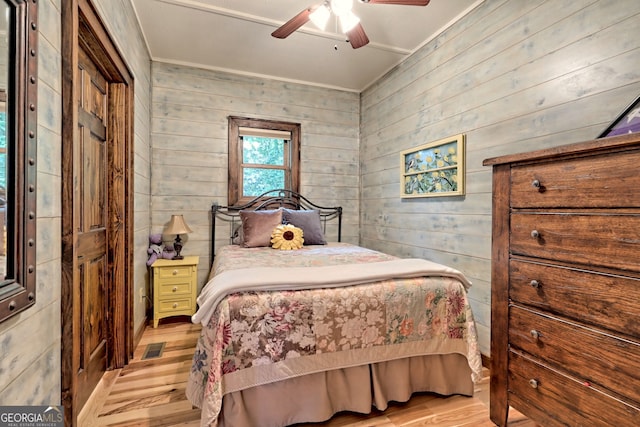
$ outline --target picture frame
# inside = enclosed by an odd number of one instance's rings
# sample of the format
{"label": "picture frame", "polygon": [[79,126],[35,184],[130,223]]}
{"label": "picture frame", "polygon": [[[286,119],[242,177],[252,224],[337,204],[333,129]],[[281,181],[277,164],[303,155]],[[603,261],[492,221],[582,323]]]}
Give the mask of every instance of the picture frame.
{"label": "picture frame", "polygon": [[628,106],[625,109],[598,137],[600,138],[631,133],[640,132],[640,95]]}
{"label": "picture frame", "polygon": [[461,196],[465,194],[465,134],[459,134],[413,148],[405,150],[400,153],[400,164],[401,198],[408,198],[454,196]]}

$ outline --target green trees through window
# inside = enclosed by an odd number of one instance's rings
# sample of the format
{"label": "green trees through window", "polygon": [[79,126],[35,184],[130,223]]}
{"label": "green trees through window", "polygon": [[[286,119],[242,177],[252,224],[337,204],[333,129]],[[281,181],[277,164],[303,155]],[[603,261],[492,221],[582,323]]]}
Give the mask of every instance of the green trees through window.
{"label": "green trees through window", "polygon": [[[271,189],[285,188],[285,155],[288,151],[286,148],[287,140],[283,139],[249,136],[242,136],[243,158],[243,196],[257,196]],[[275,170],[273,166],[281,166]]]}
{"label": "green trees through window", "polygon": [[230,116],[229,121],[229,205],[237,205],[247,202],[256,196],[275,189],[284,189],[299,191],[300,131],[300,124]]}

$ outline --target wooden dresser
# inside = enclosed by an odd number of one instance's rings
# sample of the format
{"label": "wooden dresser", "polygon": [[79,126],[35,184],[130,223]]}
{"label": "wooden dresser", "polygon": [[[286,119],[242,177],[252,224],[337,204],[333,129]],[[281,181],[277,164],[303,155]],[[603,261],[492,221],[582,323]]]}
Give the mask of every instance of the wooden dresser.
{"label": "wooden dresser", "polygon": [[493,167],[493,220],[490,417],[499,426],[506,426],[509,406],[515,408],[542,426],[640,426],[640,134],[631,134],[520,154],[510,155],[485,160],[484,165]]}

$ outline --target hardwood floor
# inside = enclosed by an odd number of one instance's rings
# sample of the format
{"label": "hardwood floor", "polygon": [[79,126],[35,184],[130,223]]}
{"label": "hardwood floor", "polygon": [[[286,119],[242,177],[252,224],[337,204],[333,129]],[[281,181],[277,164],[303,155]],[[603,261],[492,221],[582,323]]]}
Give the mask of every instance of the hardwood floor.
{"label": "hardwood floor", "polygon": [[[185,389],[192,356],[200,329],[198,324],[172,322],[168,319],[157,328],[147,327],[130,363],[125,368],[108,372],[92,397],[91,403],[83,409],[78,422],[79,427],[126,426],[148,426],[158,427],[181,426],[199,426],[200,409],[193,409],[185,397]],[[409,402],[393,404],[384,412],[374,411],[367,415],[340,413],[325,423],[297,425],[301,427],[392,427],[442,426],[489,427],[494,425],[489,419],[488,411],[489,391],[489,372],[477,386],[473,398],[459,396],[445,397],[424,393],[414,395]],[[509,426],[520,427],[533,427],[537,426],[515,410],[510,409]],[[148,344],[166,342],[161,357],[142,360],[143,354]]]}

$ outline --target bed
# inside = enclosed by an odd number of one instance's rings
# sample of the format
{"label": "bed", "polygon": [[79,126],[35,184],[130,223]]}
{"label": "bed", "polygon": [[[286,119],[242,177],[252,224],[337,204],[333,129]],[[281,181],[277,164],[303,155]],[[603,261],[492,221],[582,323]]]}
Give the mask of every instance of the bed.
{"label": "bed", "polygon": [[[241,207],[212,206],[212,266],[209,280],[198,297],[198,310],[191,321],[202,324],[202,331],[194,355],[187,387],[187,397],[192,404],[202,409],[201,426],[285,426],[299,423],[324,421],[341,411],[369,413],[374,407],[383,411],[391,401],[405,402],[416,392],[431,392],[443,395],[473,395],[474,382],[480,381],[482,367],[474,320],[466,294],[470,283],[462,273],[449,267],[420,259],[402,259],[341,241],[342,209],[321,207],[291,190],[274,190]],[[269,246],[273,227],[285,222],[303,231],[304,246],[297,250],[276,250]],[[229,243],[216,249],[216,229],[229,230]],[[327,242],[328,229],[338,234],[337,238]]]}

